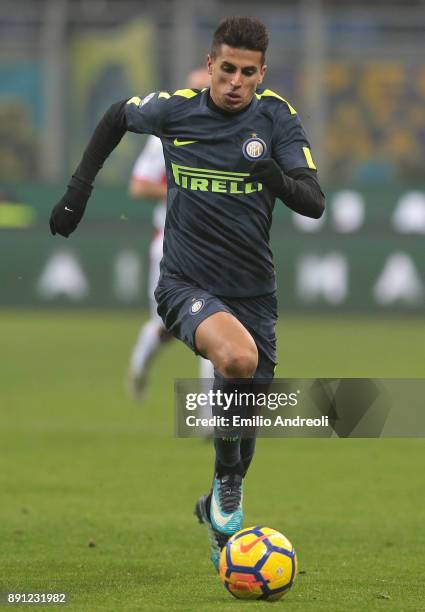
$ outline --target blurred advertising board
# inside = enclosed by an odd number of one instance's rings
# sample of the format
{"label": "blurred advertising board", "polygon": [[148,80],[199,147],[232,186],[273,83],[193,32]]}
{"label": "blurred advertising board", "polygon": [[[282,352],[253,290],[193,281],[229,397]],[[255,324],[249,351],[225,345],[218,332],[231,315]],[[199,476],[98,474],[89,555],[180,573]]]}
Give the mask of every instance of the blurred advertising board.
{"label": "blurred advertising board", "polygon": [[[383,312],[392,311],[422,313],[425,305],[425,190],[396,187],[327,189],[327,211],[321,220],[311,220],[295,214],[276,202],[272,232],[272,242],[278,279],[280,308],[288,311]],[[50,236],[48,221],[51,207],[62,194],[62,187],[39,184],[20,184],[3,187],[0,199],[0,305],[29,307],[68,306],[107,308],[123,306],[147,307],[147,278],[149,267],[149,247],[152,234],[152,203],[129,200],[125,186],[97,186],[86,213],[77,231],[68,239]]]}

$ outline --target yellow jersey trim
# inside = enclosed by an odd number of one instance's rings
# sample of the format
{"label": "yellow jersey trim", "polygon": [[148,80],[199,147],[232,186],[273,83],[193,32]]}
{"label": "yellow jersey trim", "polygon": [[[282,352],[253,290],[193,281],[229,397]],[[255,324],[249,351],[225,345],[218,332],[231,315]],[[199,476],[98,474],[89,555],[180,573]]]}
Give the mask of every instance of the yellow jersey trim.
{"label": "yellow jersey trim", "polygon": [[315,170],[317,170],[317,168],[313,160],[310,149],[307,147],[303,147],[303,151],[309,168]]}
{"label": "yellow jersey trim", "polygon": [[135,96],[133,97],[127,101],[127,104],[135,104],[137,106],[142,102],[141,98],[139,96]]}
{"label": "yellow jersey trim", "polygon": [[177,90],[172,94],[175,95],[183,97],[188,98],[188,99],[196,96],[200,92],[197,92],[191,89],[179,89],[181,90]]}
{"label": "yellow jersey trim", "polygon": [[295,115],[298,113],[297,112],[293,106],[285,99],[275,92],[269,89],[265,89],[264,91],[259,94],[257,93],[255,94],[258,100],[264,97],[273,97],[278,99],[286,104],[287,104],[289,110],[291,115]]}

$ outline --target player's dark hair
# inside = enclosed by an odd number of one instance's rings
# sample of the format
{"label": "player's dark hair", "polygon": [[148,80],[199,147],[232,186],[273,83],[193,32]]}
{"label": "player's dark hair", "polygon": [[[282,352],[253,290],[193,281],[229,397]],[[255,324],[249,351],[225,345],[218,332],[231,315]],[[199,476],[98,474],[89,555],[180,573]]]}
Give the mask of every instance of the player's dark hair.
{"label": "player's dark hair", "polygon": [[220,23],[213,36],[211,51],[211,55],[214,59],[219,51],[220,45],[225,44],[234,48],[244,49],[258,51],[262,52],[262,62],[264,63],[266,50],[269,42],[267,30],[263,23],[256,18],[234,16],[226,18]]}

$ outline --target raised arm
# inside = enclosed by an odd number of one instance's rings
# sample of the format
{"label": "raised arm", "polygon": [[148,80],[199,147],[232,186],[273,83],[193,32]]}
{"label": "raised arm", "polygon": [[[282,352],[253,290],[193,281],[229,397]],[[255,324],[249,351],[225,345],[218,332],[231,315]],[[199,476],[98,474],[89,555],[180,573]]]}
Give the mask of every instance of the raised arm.
{"label": "raised arm", "polygon": [[68,184],[67,191],[53,209],[49,221],[51,233],[68,237],[77,227],[82,218],[93,187],[94,179],[108,157],[118,144],[127,130],[138,133],[149,133],[159,135],[167,99],[160,99],[155,92],[142,99],[136,96],[113,104],[107,111],[98,124],[85,150],[81,161]]}
{"label": "raised arm", "polygon": [[58,234],[67,237],[76,229],[84,213],[86,205],[92,191],[94,179],[107,158],[118,144],[127,130],[125,111],[126,99],[112,105],[99,122],[85,150],[81,161],[67,186],[67,191],[53,209],[50,218],[50,230],[53,235]]}

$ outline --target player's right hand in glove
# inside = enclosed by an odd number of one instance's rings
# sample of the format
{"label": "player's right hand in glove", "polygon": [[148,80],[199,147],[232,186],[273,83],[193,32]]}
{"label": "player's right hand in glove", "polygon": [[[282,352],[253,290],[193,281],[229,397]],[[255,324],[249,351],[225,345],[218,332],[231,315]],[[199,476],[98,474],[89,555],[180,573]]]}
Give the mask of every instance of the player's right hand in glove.
{"label": "player's right hand in glove", "polygon": [[73,177],[69,185],[65,194],[52,210],[49,223],[50,225],[50,230],[53,235],[59,234],[67,238],[77,227],[84,213],[91,191],[91,186]]}

